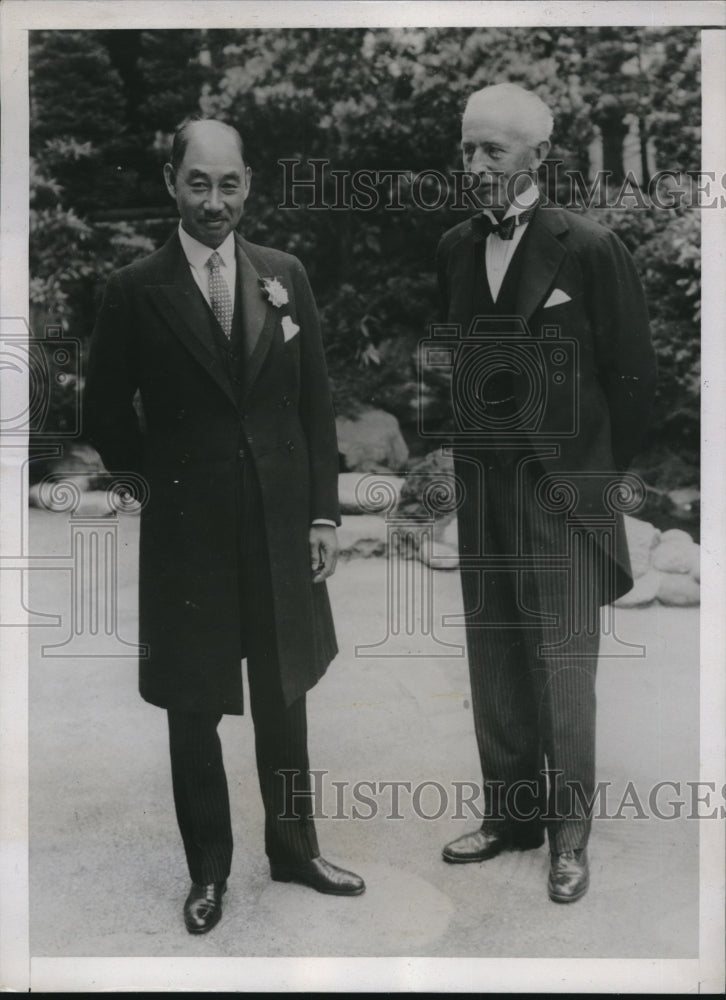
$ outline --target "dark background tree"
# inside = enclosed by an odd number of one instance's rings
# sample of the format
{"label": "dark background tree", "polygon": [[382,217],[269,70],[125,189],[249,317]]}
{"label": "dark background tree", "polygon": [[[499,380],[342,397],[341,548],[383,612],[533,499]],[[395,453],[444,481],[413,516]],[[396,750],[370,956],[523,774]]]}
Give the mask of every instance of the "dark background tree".
{"label": "dark background tree", "polygon": [[[299,176],[311,176],[310,158],[327,159],[331,170],[449,171],[460,168],[458,147],[461,111],[475,88],[507,79],[535,90],[557,113],[551,158],[586,175],[599,155],[615,190],[633,164],[626,164],[626,136],[637,144],[637,175],[645,185],[652,170],[699,170],[699,43],[696,29],[581,28],[196,30],[31,32],[31,314],[34,330],[56,321],[85,342],[108,271],[162,243],[174,225],[175,211],[160,179],[171,132],[185,114],[198,111],[219,116],[241,128],[254,182],[243,226],[247,238],[294,252],[305,262],[320,306],[336,403],[341,414],[376,405],[397,415],[414,456],[426,450],[416,433],[417,381],[414,350],[437,312],[433,259],[439,235],[465,215],[446,205],[432,212],[414,205],[407,181],[400,181],[401,210],[312,210],[309,193],[297,195],[299,210],[279,208],[286,196],[281,159],[299,159]],[[699,243],[697,209],[589,209],[590,215],[616,230],[636,256],[649,298],[660,369],[656,414],[647,449],[638,464],[659,485],[694,485],[698,474]],[[335,201],[335,181],[328,171],[322,193],[329,205]],[[549,196],[562,199],[564,192],[550,183]],[[429,399],[434,417],[441,400]],[[421,189],[433,199],[436,188]]]}

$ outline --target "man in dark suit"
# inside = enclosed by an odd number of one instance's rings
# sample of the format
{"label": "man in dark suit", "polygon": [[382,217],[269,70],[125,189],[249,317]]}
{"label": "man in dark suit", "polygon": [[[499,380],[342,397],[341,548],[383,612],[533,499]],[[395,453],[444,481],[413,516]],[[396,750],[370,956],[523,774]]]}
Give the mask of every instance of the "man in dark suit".
{"label": "man in dark suit", "polygon": [[111,275],[92,340],[85,390],[84,429],[111,474],[140,473],[148,487],[148,501],[141,513],[139,635],[148,652],[140,662],[140,691],[144,699],[167,710],[174,800],[192,883],[183,911],[188,931],[205,933],[218,922],[233,852],[228,793],[217,726],[223,714],[242,714],[241,658],[246,656],[260,787],[265,809],[265,844],[273,879],[299,882],[326,893],[354,895],[364,891],[363,879],[320,858],[311,811],[305,697],[338,651],[325,582],[336,568],[338,444],[315,303],[304,269],[294,256],[247,242],[235,232],[251,182],[239,133],[221,121],[192,119],[177,130],[164,181],[179,210],[181,224],[161,250]]}
{"label": "man in dark suit", "polygon": [[464,169],[479,176],[483,212],[444,234],[437,252],[437,266],[445,320],[459,331],[452,380],[452,396],[458,433],[454,448],[455,469],[463,499],[458,515],[461,574],[475,727],[484,781],[484,817],[481,828],[446,845],[442,856],[450,863],[481,862],[502,851],[539,848],[547,825],[551,857],[548,887],[551,900],[566,903],[580,898],[590,885],[587,852],[595,778],[595,677],[599,643],[599,609],[633,585],[621,518],[630,498],[621,478],[636,451],[647,424],[654,386],[655,366],[644,297],[631,257],[613,233],[581,216],[544,203],[533,177],[548,149],[553,115],[536,95],[512,84],[497,84],[472,95],[461,123]]}

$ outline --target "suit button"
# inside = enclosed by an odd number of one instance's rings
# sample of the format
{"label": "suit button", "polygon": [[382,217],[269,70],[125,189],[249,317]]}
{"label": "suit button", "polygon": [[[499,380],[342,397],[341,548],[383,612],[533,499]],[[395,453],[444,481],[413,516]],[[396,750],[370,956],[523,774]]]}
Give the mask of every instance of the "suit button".
{"label": "suit button", "polygon": [[245,458],[245,449],[241,447],[238,451],[238,456],[241,460]]}
{"label": "suit button", "polygon": [[288,450],[293,451],[295,446],[294,447],[294,443],[290,440],[289,439],[286,443]]}

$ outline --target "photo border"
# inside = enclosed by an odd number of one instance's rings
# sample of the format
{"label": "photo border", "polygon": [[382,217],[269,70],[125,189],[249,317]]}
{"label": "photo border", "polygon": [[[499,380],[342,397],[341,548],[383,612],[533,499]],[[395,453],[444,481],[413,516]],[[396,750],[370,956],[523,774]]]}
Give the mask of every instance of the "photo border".
{"label": "photo border", "polygon": [[[722,992],[724,969],[724,823],[700,824],[700,959],[523,959],[193,958],[47,958],[30,955],[28,899],[28,629],[0,629],[0,881],[0,988],[13,991],[193,990],[272,990],[405,991]],[[179,0],[163,4],[141,0],[71,0],[5,0],[1,8],[2,116],[0,231],[0,318],[28,316],[28,31],[38,29],[241,27],[247,22],[251,28],[330,27],[558,26],[575,24],[660,26],[695,25],[702,28],[703,169],[726,170],[726,35],[726,4],[716,0],[688,3],[594,2],[463,3],[389,2],[325,3]],[[726,576],[723,571],[726,510],[723,491],[726,430],[726,364],[724,255],[726,244],[726,208],[702,212],[703,317],[702,444],[705,460],[702,472],[701,733],[701,780],[726,784],[724,729],[726,694],[723,665],[726,660]],[[22,462],[22,438],[15,447],[0,446],[0,538],[23,542],[20,551],[27,552],[27,538],[17,540],[13,470]],[[5,606],[15,581],[0,572],[0,609]],[[0,412],[14,412],[19,399],[0,394]]]}

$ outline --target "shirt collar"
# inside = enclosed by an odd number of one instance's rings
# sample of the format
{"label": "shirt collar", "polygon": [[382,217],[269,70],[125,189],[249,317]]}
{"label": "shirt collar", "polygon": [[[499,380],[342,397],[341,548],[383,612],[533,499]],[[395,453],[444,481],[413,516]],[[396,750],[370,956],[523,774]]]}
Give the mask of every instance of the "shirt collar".
{"label": "shirt collar", "polygon": [[[518,215],[525,211],[535,204],[539,200],[540,194],[538,186],[533,180],[529,186],[517,195],[516,200],[516,205],[509,205],[503,217],[504,219],[513,215]],[[495,218],[491,210],[487,209],[483,211],[493,219]]]}
{"label": "shirt collar", "polygon": [[[207,245],[203,244],[188,234],[183,228],[180,221],[178,231],[180,241],[189,265],[199,271],[203,271],[210,256],[215,251]],[[235,263],[235,245],[234,232],[230,232],[223,242],[216,250],[222,260],[224,266],[231,268]]]}

